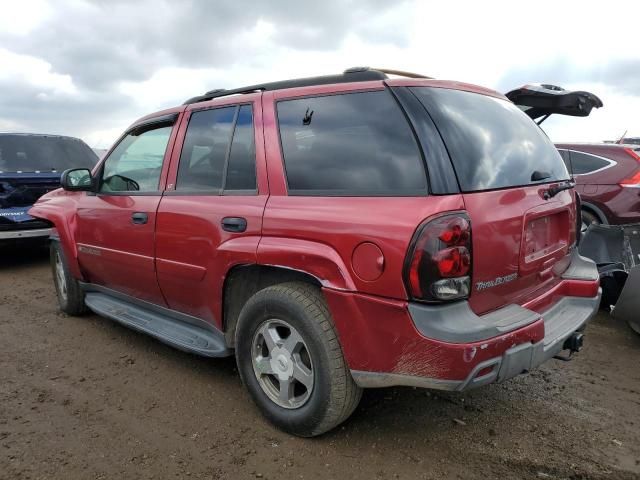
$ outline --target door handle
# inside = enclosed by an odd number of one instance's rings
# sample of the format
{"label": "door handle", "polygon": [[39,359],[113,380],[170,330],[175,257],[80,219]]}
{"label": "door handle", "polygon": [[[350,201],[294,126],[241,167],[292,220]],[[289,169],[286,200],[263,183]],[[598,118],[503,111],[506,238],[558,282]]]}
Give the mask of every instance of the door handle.
{"label": "door handle", "polygon": [[143,212],[134,212],[131,217],[132,223],[135,224],[146,224],[148,221],[148,217],[147,213]]}
{"label": "door handle", "polygon": [[236,233],[245,231],[247,227],[247,219],[240,217],[224,217],[221,222],[223,230]]}

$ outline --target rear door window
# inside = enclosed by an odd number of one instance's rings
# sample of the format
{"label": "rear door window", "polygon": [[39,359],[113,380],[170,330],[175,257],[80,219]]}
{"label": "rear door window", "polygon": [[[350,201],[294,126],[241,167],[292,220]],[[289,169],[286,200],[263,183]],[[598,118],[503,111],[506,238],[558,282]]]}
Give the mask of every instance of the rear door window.
{"label": "rear door window", "polygon": [[176,190],[181,191],[207,192],[238,191],[256,191],[256,173],[255,150],[252,108],[251,105],[241,105],[193,112],[190,118],[179,163]]}
{"label": "rear door window", "polygon": [[176,190],[209,191],[216,191],[221,190],[225,164],[231,138],[236,106],[193,112],[190,118],[181,154],[176,185]]}
{"label": "rear door window", "polygon": [[423,159],[407,120],[388,90],[382,91],[342,94],[281,101],[276,105],[289,194],[363,195],[424,195],[427,191],[427,182]]}
{"label": "rear door window", "polygon": [[[461,190],[467,192],[507,188],[569,179],[568,172],[561,156],[553,144],[536,124],[511,102],[490,96],[464,91],[441,88],[415,87],[411,89],[432,116],[445,142],[453,163]],[[534,172],[540,180],[534,181]]]}

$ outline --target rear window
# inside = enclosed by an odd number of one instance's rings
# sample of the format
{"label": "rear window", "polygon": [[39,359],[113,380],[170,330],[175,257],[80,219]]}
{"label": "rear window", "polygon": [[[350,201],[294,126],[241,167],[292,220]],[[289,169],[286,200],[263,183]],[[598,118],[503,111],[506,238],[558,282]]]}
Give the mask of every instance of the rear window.
{"label": "rear window", "polygon": [[408,122],[389,92],[385,91],[355,93],[281,101],[277,105],[280,132],[289,192],[295,194],[361,195],[421,195],[427,192],[426,174],[421,154]]}
{"label": "rear window", "polygon": [[74,138],[32,135],[0,135],[0,172],[61,172],[70,168],[85,168],[92,169],[98,161],[98,156],[83,142]]}
{"label": "rear window", "polygon": [[[440,88],[417,87],[411,89],[432,116],[442,136],[452,159],[461,190],[467,192],[506,188],[568,179],[568,173],[562,158],[553,144],[536,124],[510,101],[470,92]],[[535,171],[541,180],[531,181]]]}

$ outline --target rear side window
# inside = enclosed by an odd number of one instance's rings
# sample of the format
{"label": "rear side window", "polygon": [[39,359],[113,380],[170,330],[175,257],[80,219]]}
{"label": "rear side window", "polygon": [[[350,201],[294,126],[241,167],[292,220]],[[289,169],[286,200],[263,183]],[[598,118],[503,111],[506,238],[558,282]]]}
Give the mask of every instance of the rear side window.
{"label": "rear side window", "polygon": [[222,190],[256,190],[255,150],[252,109],[251,105],[243,105],[193,112],[190,118],[181,154],[176,185],[176,191],[207,191],[218,192]]}
{"label": "rear side window", "polygon": [[570,156],[569,167],[573,169],[573,174],[576,175],[589,174],[607,167],[613,163],[607,159],[581,152],[571,150],[567,152]]}
{"label": "rear side window", "polygon": [[[568,173],[562,158],[553,144],[537,125],[511,102],[481,94],[441,88],[416,87],[411,89],[432,116],[442,136],[452,159],[461,190],[467,192],[523,186],[568,179]],[[532,181],[534,171],[540,180]]]}
{"label": "rear side window", "polygon": [[384,91],[344,94],[282,101],[277,104],[278,119],[289,192],[295,194],[362,195],[421,195],[427,192],[426,174],[420,151],[406,118],[389,92]]}

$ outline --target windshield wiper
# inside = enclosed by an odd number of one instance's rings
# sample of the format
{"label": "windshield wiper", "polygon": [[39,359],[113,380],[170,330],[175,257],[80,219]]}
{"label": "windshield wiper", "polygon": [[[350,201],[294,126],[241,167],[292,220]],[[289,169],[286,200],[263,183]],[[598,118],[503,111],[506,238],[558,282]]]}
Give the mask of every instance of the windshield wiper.
{"label": "windshield wiper", "polygon": [[539,171],[535,170],[531,175],[531,181],[541,181],[547,179],[551,177],[551,173],[544,171]]}
{"label": "windshield wiper", "polygon": [[543,196],[544,199],[547,200],[554,197],[559,193],[563,191],[571,189],[575,187],[575,181],[570,180],[552,187],[544,191]]}

